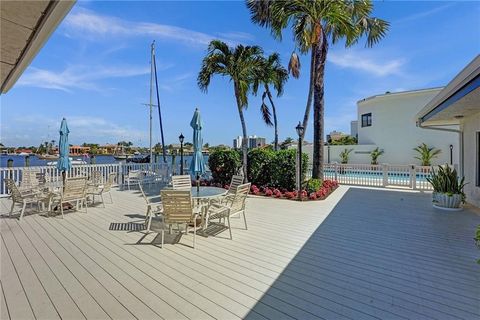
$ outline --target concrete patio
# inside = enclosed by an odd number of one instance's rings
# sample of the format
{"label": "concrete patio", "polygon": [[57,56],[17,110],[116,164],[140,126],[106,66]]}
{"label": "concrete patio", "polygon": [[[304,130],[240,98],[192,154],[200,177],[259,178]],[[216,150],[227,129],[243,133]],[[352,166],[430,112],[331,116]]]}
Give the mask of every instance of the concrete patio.
{"label": "concrete patio", "polygon": [[426,319],[480,319],[480,266],[476,262],[480,255],[473,241],[474,229],[480,222],[480,214],[475,208],[456,213],[446,213],[433,210],[428,193],[366,189],[341,186],[325,201],[299,203],[291,201],[262,198],[248,198],[247,203],[248,230],[243,230],[240,219],[234,219],[233,241],[227,239],[228,231],[213,237],[197,237],[197,249],[190,248],[192,235],[183,237],[178,244],[167,244],[161,250],[153,233],[137,244],[142,235],[139,230],[146,209],[143,200],[136,191],[113,191],[114,204],[89,208],[88,212],[71,212],[63,219],[32,214],[19,221],[5,216],[10,206],[9,199],[0,199],[1,226],[0,319],[107,319],[211,319]]}

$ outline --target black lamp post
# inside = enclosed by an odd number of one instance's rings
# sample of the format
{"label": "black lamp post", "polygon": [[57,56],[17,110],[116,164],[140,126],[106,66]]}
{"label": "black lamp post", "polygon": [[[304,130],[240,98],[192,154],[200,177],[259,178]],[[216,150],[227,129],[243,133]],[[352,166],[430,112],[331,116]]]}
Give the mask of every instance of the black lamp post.
{"label": "black lamp post", "polygon": [[450,165],[453,165],[453,145],[451,145],[449,146],[450,150]]}
{"label": "black lamp post", "polygon": [[298,200],[301,201],[302,199],[301,190],[302,192],[302,139],[304,132],[304,128],[300,122],[299,122],[297,126],[296,127],[296,131],[299,137],[298,142],[298,169],[299,167],[298,175],[298,179],[297,192]]}
{"label": "black lamp post", "polygon": [[184,168],[183,167],[184,163],[183,165],[183,147],[184,137],[182,133],[181,133],[179,137],[180,145],[180,157],[181,161],[180,168],[180,174],[183,175]]}

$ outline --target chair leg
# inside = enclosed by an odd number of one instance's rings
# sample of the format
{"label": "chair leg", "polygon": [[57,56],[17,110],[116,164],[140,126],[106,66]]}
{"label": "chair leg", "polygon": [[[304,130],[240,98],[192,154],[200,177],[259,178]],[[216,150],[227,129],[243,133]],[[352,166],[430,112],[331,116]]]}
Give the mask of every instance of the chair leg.
{"label": "chair leg", "polygon": [[9,215],[11,215],[13,212],[15,204],[15,203],[12,199],[12,203]]}
{"label": "chair leg", "polygon": [[88,205],[87,198],[84,198],[83,202],[85,205],[85,213],[88,213]]}
{"label": "chair leg", "polygon": [[110,199],[110,200],[113,205],[113,201],[112,196],[110,191],[108,192]]}
{"label": "chair leg", "polygon": [[196,239],[196,218],[194,215],[194,223],[193,238],[193,249],[195,249]]}
{"label": "chair leg", "polygon": [[105,204],[102,192],[100,195],[102,201],[103,207],[104,208],[105,208]]}
{"label": "chair leg", "polygon": [[164,244],[164,231],[162,228],[161,233],[161,247],[163,250]]}
{"label": "chair leg", "polygon": [[63,204],[60,200],[59,205],[60,205],[60,209],[62,216],[62,220],[64,218],[63,205]]}
{"label": "chair leg", "polygon": [[230,217],[228,214],[227,219],[228,226],[230,237],[230,239],[233,240],[232,235],[232,233],[230,223]]}
{"label": "chair leg", "polygon": [[245,230],[248,230],[247,225],[247,223],[245,211],[244,209],[243,214],[244,222],[245,226]]}
{"label": "chair leg", "polygon": [[20,220],[22,219],[26,208],[26,204],[27,204],[24,200],[21,212],[19,219]]}

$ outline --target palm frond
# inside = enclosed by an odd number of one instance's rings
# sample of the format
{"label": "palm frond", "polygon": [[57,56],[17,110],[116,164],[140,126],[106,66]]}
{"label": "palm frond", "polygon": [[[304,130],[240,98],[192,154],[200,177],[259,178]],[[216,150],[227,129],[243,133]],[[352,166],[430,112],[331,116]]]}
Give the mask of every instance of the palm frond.
{"label": "palm frond", "polygon": [[292,75],[293,77],[298,79],[300,75],[300,71],[301,65],[300,60],[298,56],[295,52],[293,52],[290,58],[290,60],[288,66],[288,70]]}
{"label": "palm frond", "polygon": [[273,126],[273,123],[271,119],[271,114],[270,110],[268,106],[264,101],[265,95],[266,97],[266,93],[265,91],[262,97],[262,104],[260,110],[262,114],[262,117],[264,121],[267,126]]}

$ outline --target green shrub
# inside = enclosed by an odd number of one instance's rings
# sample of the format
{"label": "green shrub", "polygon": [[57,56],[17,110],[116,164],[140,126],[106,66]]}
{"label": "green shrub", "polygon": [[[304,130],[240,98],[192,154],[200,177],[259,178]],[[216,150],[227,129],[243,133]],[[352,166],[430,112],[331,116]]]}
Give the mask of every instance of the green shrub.
{"label": "green shrub", "polygon": [[435,192],[449,194],[447,195],[460,194],[462,197],[462,202],[465,202],[465,194],[463,191],[464,186],[466,185],[465,181],[465,177],[460,178],[457,173],[456,169],[455,169],[447,164],[444,166],[439,166],[437,171],[432,167],[431,173],[431,177],[426,177],[427,181],[431,184]]}
{"label": "green shrub", "polygon": [[[271,180],[269,184],[270,186],[280,188],[284,188],[290,190],[294,190],[296,187],[296,149],[288,149],[286,150],[281,150],[274,152],[274,155],[270,165],[271,170],[270,173]],[[302,155],[302,181],[304,181],[306,173],[308,160],[308,155],[304,153]]]}
{"label": "green shrub", "polygon": [[235,175],[241,166],[241,159],[240,152],[236,150],[226,149],[218,149],[213,152],[209,155],[208,164],[211,171],[213,180],[224,185],[229,184],[233,175]]}
{"label": "green shrub", "polygon": [[248,156],[248,180],[254,185],[261,186],[265,186],[270,185],[271,175],[271,163],[275,154],[274,150],[263,148],[256,148],[249,151]]}
{"label": "green shrub", "polygon": [[307,190],[308,194],[318,191],[322,185],[322,181],[323,182],[321,179],[311,178],[306,183],[305,189]]}

